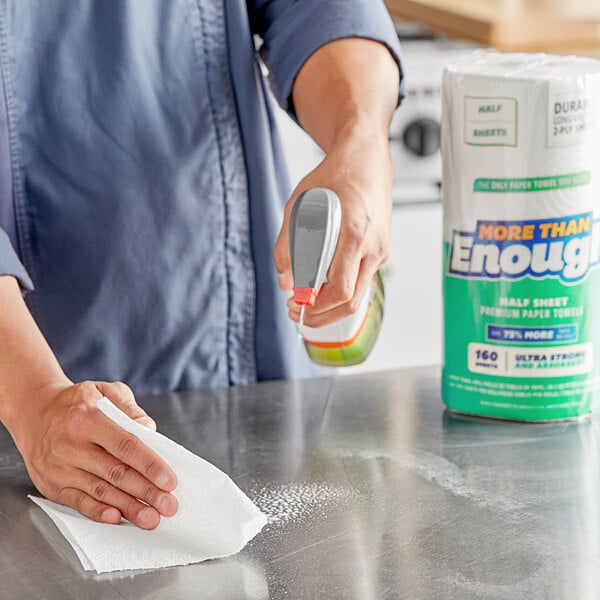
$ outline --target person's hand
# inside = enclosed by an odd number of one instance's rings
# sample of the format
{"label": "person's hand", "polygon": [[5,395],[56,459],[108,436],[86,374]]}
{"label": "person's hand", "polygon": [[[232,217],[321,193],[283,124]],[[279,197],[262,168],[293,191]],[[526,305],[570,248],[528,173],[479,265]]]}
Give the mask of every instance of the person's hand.
{"label": "person's hand", "polygon": [[86,382],[73,385],[69,383],[39,390],[34,409],[27,414],[13,434],[30,476],[37,489],[50,500],[69,506],[95,521],[118,525],[122,517],[144,529],[153,529],[159,524],[161,516],[172,517],[178,509],[177,499],[171,493],[177,485],[176,475],[162,459],[138,439],[114,423],[97,408],[97,401],[104,395],[131,418],[155,430],[155,422],[136,404],[132,391],[123,383]]}
{"label": "person's hand", "polygon": [[[289,250],[289,222],[292,205],[301,192],[316,187],[325,187],[333,190],[339,196],[342,208],[342,217],[340,234],[336,250],[327,274],[328,281],[323,286],[313,307],[306,307],[305,322],[308,326],[319,327],[336,321],[356,311],[376,272],[388,258],[390,249],[391,199],[391,186],[393,174],[387,136],[378,136],[370,132],[354,133],[347,138],[338,141],[319,166],[300,182],[286,206],[283,225],[273,253],[281,290],[288,291],[293,288],[293,280]],[[289,317],[298,322],[301,309],[291,297],[288,301]]]}

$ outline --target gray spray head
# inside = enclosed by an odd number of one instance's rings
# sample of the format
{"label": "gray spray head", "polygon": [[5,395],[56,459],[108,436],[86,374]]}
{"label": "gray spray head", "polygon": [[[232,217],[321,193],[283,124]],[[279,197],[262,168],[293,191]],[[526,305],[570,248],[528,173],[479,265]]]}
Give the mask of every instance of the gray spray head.
{"label": "gray spray head", "polygon": [[322,285],[326,281],[327,271],[334,253],[338,238],[341,221],[341,205],[338,197],[333,191],[326,188],[315,188],[303,192],[294,203],[290,217],[289,232],[290,252],[292,268],[294,279],[294,295],[297,302],[301,304],[312,304],[314,300],[310,301],[307,296],[295,290],[311,289],[318,293]]}

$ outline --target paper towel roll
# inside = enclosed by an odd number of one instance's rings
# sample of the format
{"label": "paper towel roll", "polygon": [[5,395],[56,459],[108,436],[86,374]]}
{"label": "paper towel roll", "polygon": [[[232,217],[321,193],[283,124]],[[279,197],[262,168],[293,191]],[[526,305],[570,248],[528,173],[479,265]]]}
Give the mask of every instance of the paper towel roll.
{"label": "paper towel roll", "polygon": [[598,410],[598,360],[600,349],[599,315],[592,300],[599,292],[597,267],[600,263],[600,91],[600,61],[582,57],[474,51],[448,64],[444,74],[442,125],[444,240],[446,266],[444,278],[445,336],[444,398],[449,407],[462,412],[528,420],[578,417]]}

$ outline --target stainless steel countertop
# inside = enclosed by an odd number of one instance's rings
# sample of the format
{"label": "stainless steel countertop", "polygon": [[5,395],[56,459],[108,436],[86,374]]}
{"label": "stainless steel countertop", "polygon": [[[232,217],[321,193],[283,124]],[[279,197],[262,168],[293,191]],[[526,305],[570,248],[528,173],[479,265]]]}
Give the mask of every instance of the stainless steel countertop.
{"label": "stainless steel countertop", "polygon": [[0,432],[0,597],[12,600],[245,598],[442,599],[600,598],[600,421],[533,425],[463,418],[446,413],[440,397],[439,367],[295,382],[276,382],[240,387],[147,397],[139,400],[158,421],[160,431],[224,469],[268,515],[271,523],[235,557],[178,568],[99,575],[83,571],[70,547],[42,511],[26,499],[33,490],[22,463],[6,431]]}

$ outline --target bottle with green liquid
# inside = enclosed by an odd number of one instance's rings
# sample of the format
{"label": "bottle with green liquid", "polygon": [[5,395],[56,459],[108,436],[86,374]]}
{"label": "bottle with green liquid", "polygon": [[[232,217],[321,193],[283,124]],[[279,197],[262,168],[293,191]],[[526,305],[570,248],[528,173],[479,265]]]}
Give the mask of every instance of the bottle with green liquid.
{"label": "bottle with green liquid", "polygon": [[341,203],[335,192],[326,188],[314,188],[301,194],[293,206],[290,221],[290,251],[294,281],[294,299],[301,307],[299,331],[308,354],[315,363],[335,367],[355,365],[364,361],[372,350],[380,330],[384,311],[384,291],[381,273],[377,272],[368,291],[356,312],[332,324],[317,328],[303,326],[304,307],[313,305],[327,276],[327,272],[337,244],[341,221]]}

